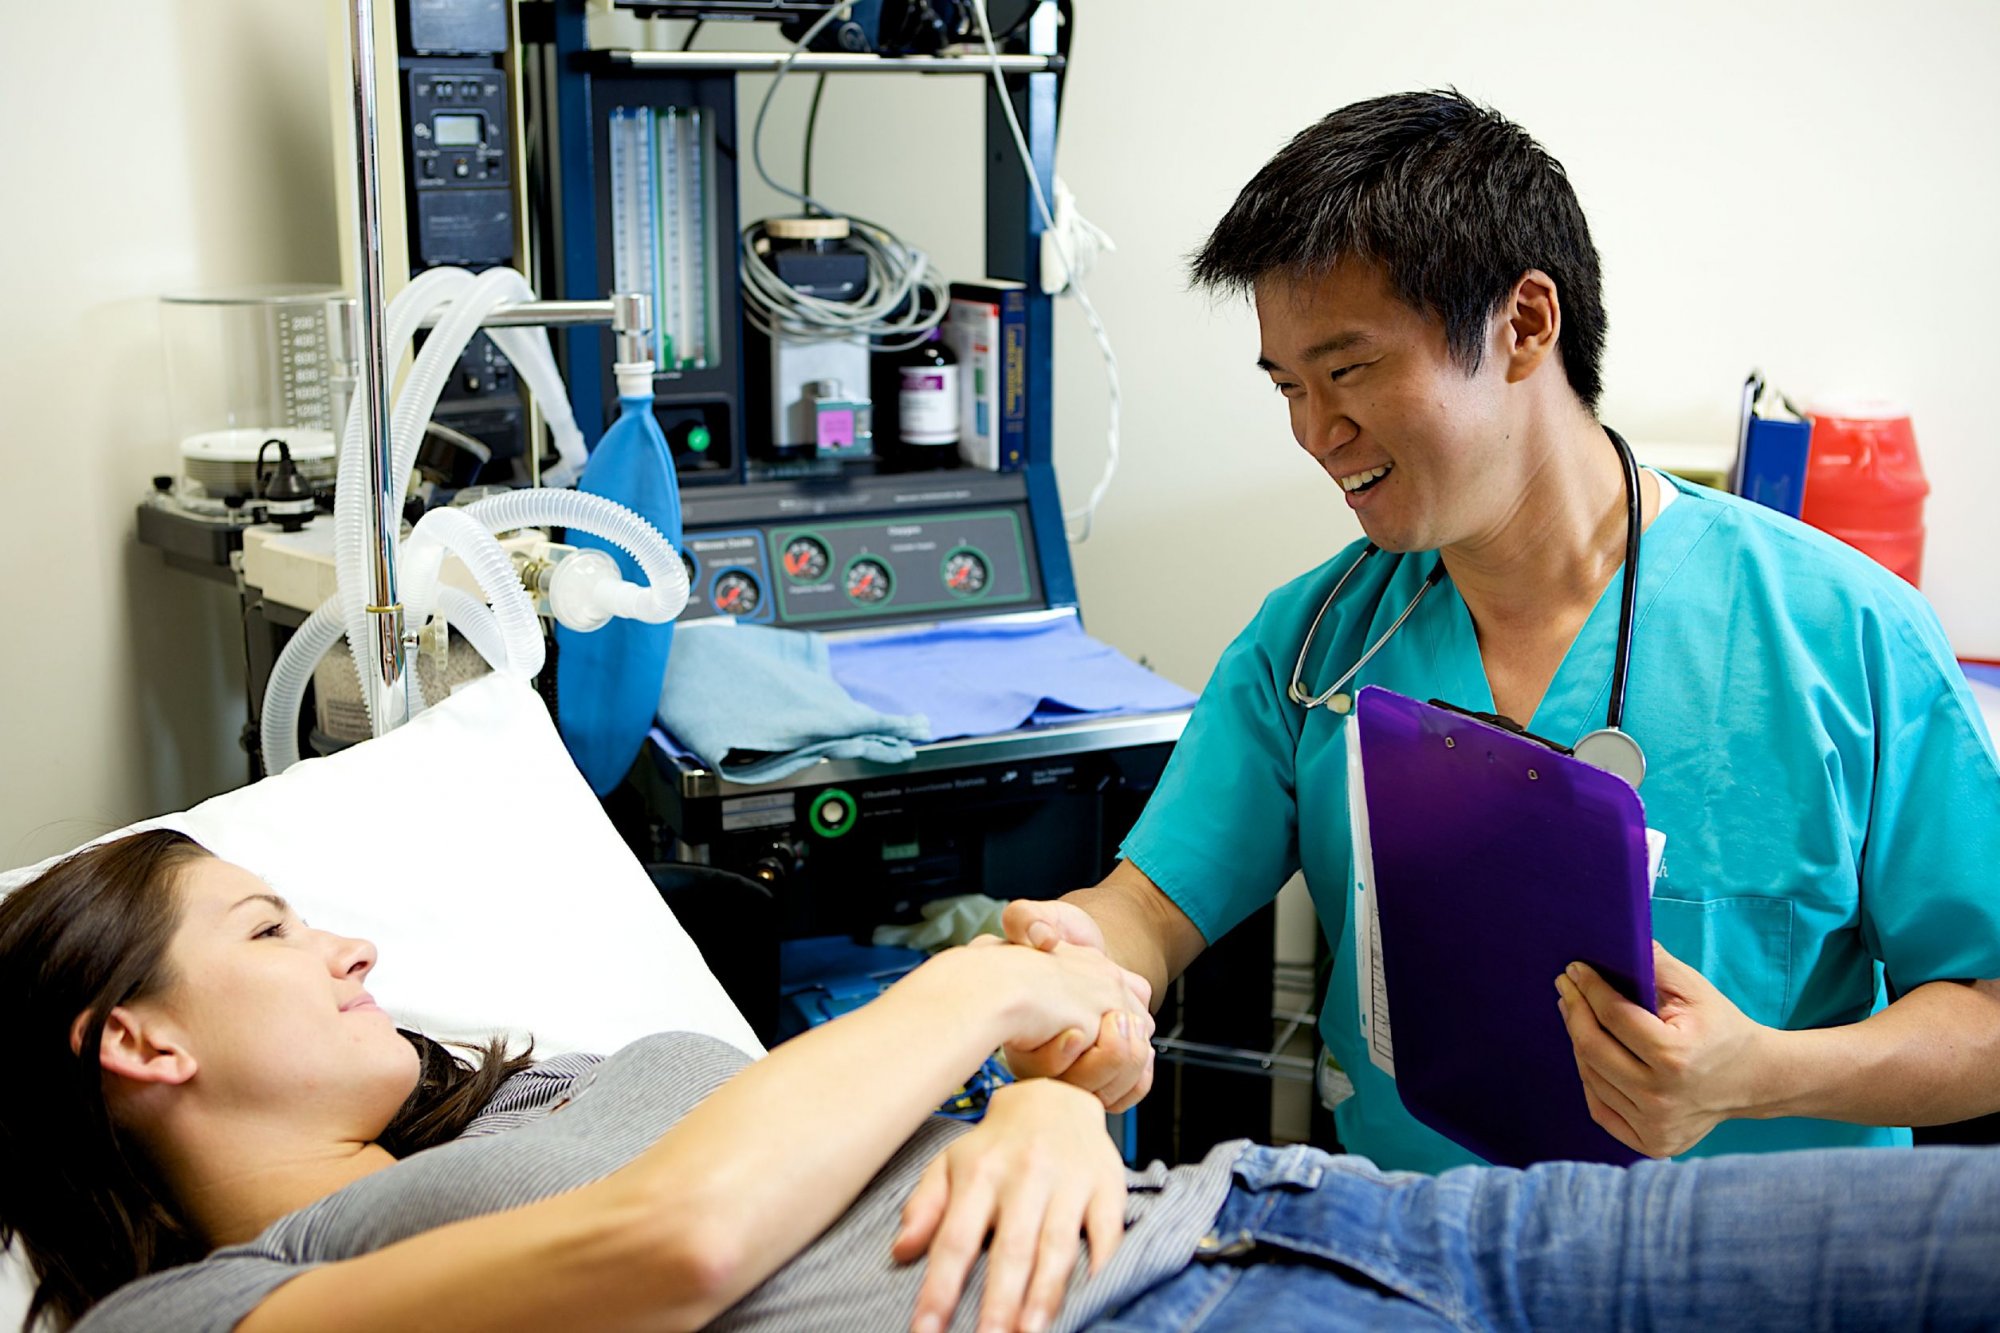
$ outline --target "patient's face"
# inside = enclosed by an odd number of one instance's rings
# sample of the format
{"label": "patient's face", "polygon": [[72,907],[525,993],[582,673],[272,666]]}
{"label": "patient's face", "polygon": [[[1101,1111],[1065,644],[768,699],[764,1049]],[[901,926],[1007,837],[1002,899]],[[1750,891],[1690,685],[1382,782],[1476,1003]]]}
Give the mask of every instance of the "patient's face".
{"label": "patient's face", "polygon": [[417,1054],[364,987],[377,956],[371,943],[310,928],[257,876],[223,860],[204,857],[181,874],[182,919],[169,951],[172,981],[150,1002],[177,1031],[196,1061],[194,1080],[207,1104],[234,1110],[311,1116],[325,1130],[366,1140],[377,1136],[416,1084]]}

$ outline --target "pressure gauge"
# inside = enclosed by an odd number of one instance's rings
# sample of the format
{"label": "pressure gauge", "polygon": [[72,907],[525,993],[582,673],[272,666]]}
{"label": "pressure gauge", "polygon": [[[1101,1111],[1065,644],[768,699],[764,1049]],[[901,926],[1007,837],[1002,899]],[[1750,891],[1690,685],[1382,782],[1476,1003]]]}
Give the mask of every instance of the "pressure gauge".
{"label": "pressure gauge", "polygon": [[977,598],[986,591],[989,580],[989,569],[984,557],[970,549],[960,549],[951,553],[944,562],[942,573],[947,590],[952,596],[963,599]]}
{"label": "pressure gauge", "polygon": [[747,616],[755,612],[761,601],[761,590],[755,578],[743,570],[729,570],[717,577],[711,596],[714,609],[720,613],[738,617]]}
{"label": "pressure gauge", "polygon": [[877,560],[864,558],[856,561],[848,567],[844,587],[847,596],[855,602],[865,605],[879,604],[889,597],[893,584],[889,569]]}
{"label": "pressure gauge", "polygon": [[829,554],[824,544],[815,537],[802,536],[792,540],[784,549],[783,562],[786,573],[794,582],[805,584],[817,583],[825,576],[829,566]]}

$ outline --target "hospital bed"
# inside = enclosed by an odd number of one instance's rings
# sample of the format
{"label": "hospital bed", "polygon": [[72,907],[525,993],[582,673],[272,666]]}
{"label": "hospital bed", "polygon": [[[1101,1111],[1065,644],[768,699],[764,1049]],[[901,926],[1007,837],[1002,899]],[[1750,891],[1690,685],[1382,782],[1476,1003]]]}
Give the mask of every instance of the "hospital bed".
{"label": "hospital bed", "polygon": [[[175,826],[277,884],[304,916],[376,941],[384,959],[370,987],[399,1023],[448,1041],[482,1037],[498,1028],[523,1041],[532,1036],[539,1054],[611,1050],[652,1031],[681,1029],[708,1033],[756,1054],[761,1044],[572,765],[539,699],[526,687],[498,677],[473,683],[389,736],[135,827]],[[10,1257],[0,1264],[0,1326],[16,1327],[27,1305],[26,1271]],[[1974,680],[1990,730],[2000,730],[2000,684]],[[489,811],[503,796],[534,818],[497,826]],[[50,863],[0,873],[0,895],[12,890]]]}

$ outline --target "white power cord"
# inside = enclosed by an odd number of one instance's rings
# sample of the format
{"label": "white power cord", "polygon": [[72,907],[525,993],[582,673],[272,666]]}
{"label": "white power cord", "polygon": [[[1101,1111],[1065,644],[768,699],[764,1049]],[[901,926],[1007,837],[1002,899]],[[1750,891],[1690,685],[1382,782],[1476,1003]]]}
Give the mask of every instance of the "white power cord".
{"label": "white power cord", "polygon": [[766,220],[752,223],[742,233],[739,267],[749,321],[766,334],[808,338],[842,338],[865,334],[877,351],[900,351],[920,345],[945,318],[949,301],[947,284],[925,254],[882,225],[828,208],[815,198],[778,183],[765,168],[761,154],[762,130],[777,88],[800,55],[829,24],[850,14],[852,5],[833,5],[801,35],[776,71],[760,105],[753,130],[752,151],[754,169],[769,188],[824,216],[846,218],[850,242],[867,259],[867,283],[857,300],[839,303],[801,293],[784,282],[764,257],[767,252]]}
{"label": "white power cord", "polygon": [[1079,276],[1092,272],[1101,254],[1116,251],[1116,244],[1108,234],[1080,213],[1073,194],[1059,173],[1055,178],[1054,229],[1045,232],[1042,238],[1043,259],[1041,280],[1044,292],[1052,296],[1060,294],[1068,283],[1071,264],[1062,258],[1066,253],[1073,261],[1074,270]]}
{"label": "white power cord", "polygon": [[1080,528],[1071,534],[1072,543],[1088,541],[1097,511],[1117,471],[1120,460],[1121,395],[1117,361],[1107,333],[1083,286],[1082,276],[1100,251],[1113,249],[1109,236],[1077,214],[1062,181],[1057,181],[1058,205],[1070,204],[1063,225],[1058,224],[1056,211],[1051,209],[1033,165],[1033,159],[1012,106],[983,0],[970,1],[990,63],[991,77],[1044,227],[1044,284],[1046,289],[1051,248],[1067,281],[1058,289],[1071,292],[1095,339],[1104,362],[1108,394],[1107,455],[1102,474],[1081,509],[1064,512],[1065,521],[1080,521]]}

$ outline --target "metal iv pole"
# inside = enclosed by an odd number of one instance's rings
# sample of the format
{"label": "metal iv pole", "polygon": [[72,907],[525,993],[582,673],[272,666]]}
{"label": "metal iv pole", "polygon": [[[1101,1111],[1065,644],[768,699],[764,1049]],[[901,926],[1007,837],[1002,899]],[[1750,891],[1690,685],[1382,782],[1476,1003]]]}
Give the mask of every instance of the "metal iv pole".
{"label": "metal iv pole", "polygon": [[374,552],[369,613],[375,624],[373,655],[380,677],[367,683],[378,692],[372,715],[377,736],[402,722],[403,675],[407,667],[403,609],[397,594],[393,549],[401,517],[394,477],[388,395],[384,288],[382,261],[374,32],[371,0],[352,0],[350,15],[351,68],[356,150],[360,293],[358,302],[360,369],[357,391],[365,429],[370,496],[364,529]]}

